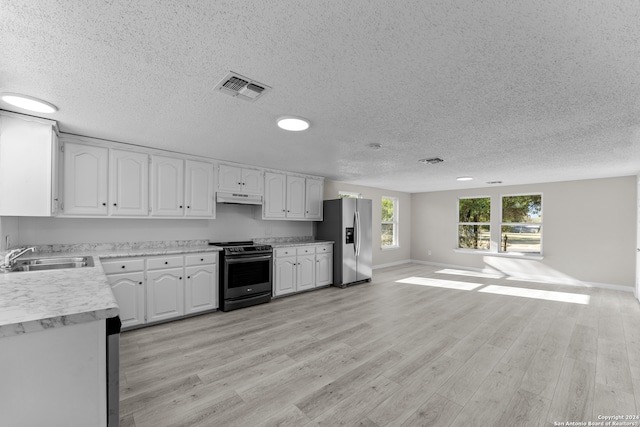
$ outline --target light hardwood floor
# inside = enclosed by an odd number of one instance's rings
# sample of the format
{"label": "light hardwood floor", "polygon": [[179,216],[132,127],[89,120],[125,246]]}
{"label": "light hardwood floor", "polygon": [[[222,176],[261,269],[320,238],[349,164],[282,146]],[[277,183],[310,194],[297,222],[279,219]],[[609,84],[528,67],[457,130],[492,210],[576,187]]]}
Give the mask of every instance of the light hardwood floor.
{"label": "light hardwood floor", "polygon": [[[375,270],[373,282],[342,289],[332,287],[274,300],[270,303],[226,313],[218,312],[121,334],[121,426],[304,426],[309,425],[414,426],[548,426],[567,421],[600,421],[599,416],[640,414],[640,304],[631,293],[599,289],[516,281],[414,264]],[[589,298],[588,304],[554,301],[558,298]],[[511,296],[494,293],[515,290],[528,296]]]}

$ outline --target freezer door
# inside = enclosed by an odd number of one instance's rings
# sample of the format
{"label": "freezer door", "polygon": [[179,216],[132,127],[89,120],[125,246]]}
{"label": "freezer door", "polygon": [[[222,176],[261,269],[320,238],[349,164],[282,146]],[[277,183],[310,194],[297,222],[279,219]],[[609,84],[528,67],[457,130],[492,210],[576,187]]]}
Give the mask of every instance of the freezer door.
{"label": "freezer door", "polygon": [[357,237],[356,232],[356,199],[352,198],[341,198],[342,208],[342,237],[341,241],[343,258],[342,263],[342,284],[347,284],[357,281],[356,241]]}
{"label": "freezer door", "polygon": [[368,199],[352,199],[357,201],[356,213],[357,223],[356,235],[357,247],[357,266],[356,281],[371,279],[372,275],[372,201]]}

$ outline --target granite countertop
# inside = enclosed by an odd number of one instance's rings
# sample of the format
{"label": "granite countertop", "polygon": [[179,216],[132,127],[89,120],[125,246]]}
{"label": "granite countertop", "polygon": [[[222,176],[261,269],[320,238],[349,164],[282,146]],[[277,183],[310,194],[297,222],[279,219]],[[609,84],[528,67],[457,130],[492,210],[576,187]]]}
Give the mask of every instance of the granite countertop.
{"label": "granite countertop", "polygon": [[35,255],[24,256],[19,259],[28,259],[46,256],[56,257],[69,256],[93,256],[95,266],[70,269],[7,273],[0,273],[0,338],[48,329],[114,317],[119,314],[119,309],[99,259],[140,256],[149,256],[222,251],[222,248],[201,243],[189,246],[177,246],[167,245],[144,247],[127,245],[71,245],[61,248],[39,247]]}
{"label": "granite countertop", "polygon": [[281,242],[273,242],[267,243],[274,248],[288,247],[303,246],[323,244],[334,244],[334,241],[322,240],[309,240],[305,241],[301,241]]}
{"label": "granite countertop", "polygon": [[8,273],[0,273],[0,337],[5,337],[114,317],[119,314],[119,309],[99,260],[94,256],[94,267],[85,267],[74,269]]}

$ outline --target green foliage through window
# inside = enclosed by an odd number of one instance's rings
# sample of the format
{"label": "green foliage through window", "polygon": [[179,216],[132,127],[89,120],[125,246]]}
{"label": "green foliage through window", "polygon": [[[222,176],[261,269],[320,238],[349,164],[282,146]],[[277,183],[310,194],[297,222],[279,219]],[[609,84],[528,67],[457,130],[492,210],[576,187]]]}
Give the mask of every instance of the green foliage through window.
{"label": "green foliage through window", "polygon": [[459,219],[458,230],[458,248],[471,249],[489,250],[490,244],[490,234],[491,200],[488,196],[483,198],[460,198],[458,202],[458,215]]}

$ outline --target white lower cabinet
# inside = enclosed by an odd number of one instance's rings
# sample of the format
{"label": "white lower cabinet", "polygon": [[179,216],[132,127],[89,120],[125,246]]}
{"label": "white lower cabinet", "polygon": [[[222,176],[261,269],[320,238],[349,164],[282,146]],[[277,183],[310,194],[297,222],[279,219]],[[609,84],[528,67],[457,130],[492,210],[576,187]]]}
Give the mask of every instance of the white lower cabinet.
{"label": "white lower cabinet", "polygon": [[160,269],[147,272],[147,322],[153,322],[181,316],[184,314],[184,289],[183,268]]}
{"label": "white lower cabinet", "polygon": [[113,293],[118,303],[123,328],[128,328],[146,323],[145,314],[145,278],[144,265],[145,263],[143,258],[133,258],[131,259],[123,259],[104,261],[101,263],[106,274]]}
{"label": "white lower cabinet", "polygon": [[273,290],[274,296],[280,296],[312,289],[331,284],[333,275],[332,266],[332,244],[323,244],[321,245],[310,245],[276,248],[274,252],[274,267]]}
{"label": "white lower cabinet", "polygon": [[119,307],[123,329],[150,323],[169,320],[218,308],[218,298],[217,285],[218,281],[217,266],[218,254],[214,252],[187,255],[128,258],[102,261],[103,268],[106,274]]}

